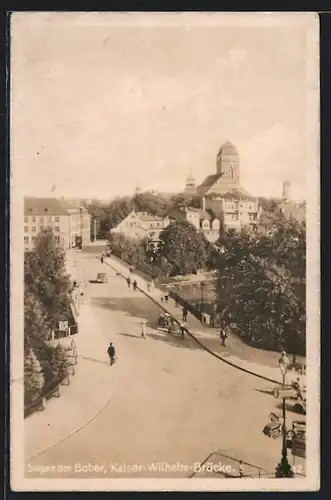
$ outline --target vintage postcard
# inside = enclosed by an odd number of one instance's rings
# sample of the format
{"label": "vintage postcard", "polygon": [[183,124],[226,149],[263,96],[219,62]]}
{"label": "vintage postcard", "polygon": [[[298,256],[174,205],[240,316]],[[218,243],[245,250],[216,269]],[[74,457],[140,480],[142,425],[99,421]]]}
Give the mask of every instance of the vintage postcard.
{"label": "vintage postcard", "polygon": [[320,460],[319,383],[319,19],[314,13],[110,13],[18,12],[11,15],[10,133],[11,203],[11,487],[17,491],[162,491],[166,490],[219,491],[299,491],[319,489]]}

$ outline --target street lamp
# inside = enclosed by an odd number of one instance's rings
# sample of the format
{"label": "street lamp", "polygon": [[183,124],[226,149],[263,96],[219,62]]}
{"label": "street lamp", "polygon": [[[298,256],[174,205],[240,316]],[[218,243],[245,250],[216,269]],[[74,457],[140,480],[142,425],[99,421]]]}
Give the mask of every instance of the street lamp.
{"label": "street lamp", "polygon": [[[286,400],[284,393],[282,400],[282,426],[281,430],[282,436],[282,456],[281,461],[278,465],[276,471],[276,477],[287,477],[289,478],[294,476],[292,469],[288,461],[287,454],[287,440],[286,417]],[[280,359],[279,360],[279,366],[282,377],[282,381],[283,389],[285,388],[286,375],[289,363],[290,363],[289,359],[285,351],[283,351]]]}
{"label": "street lamp", "polygon": [[84,208],[80,207],[80,231],[81,245],[81,249],[83,246],[83,209]]}
{"label": "street lamp", "polygon": [[203,282],[200,283],[201,295],[201,304],[200,309],[201,313],[203,312],[204,298],[203,294],[205,283]]}

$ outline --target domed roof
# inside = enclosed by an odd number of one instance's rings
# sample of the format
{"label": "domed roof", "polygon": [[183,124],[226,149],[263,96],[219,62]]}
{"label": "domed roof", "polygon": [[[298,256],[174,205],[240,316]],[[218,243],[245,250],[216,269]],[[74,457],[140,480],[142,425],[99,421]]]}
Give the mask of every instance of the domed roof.
{"label": "domed roof", "polygon": [[192,174],[191,172],[186,179],[188,181],[195,181],[195,179]]}
{"label": "domed roof", "polygon": [[227,141],[221,147],[218,154],[221,155],[237,155],[238,153],[235,147],[231,142]]}

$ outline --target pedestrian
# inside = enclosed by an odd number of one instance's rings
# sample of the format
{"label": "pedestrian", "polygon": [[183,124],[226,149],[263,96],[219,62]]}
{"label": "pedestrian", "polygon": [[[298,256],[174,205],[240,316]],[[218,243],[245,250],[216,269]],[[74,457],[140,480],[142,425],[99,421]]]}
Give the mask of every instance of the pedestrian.
{"label": "pedestrian", "polygon": [[100,261],[101,259],[101,263],[103,263],[104,259],[102,255]]}
{"label": "pedestrian", "polygon": [[163,294],[161,294],[161,302],[163,302],[164,298]]}
{"label": "pedestrian", "polygon": [[243,462],[244,461],[240,460],[239,465],[239,475],[241,479],[244,475],[244,469]]}
{"label": "pedestrian", "polygon": [[137,282],[138,281],[134,280],[133,285],[133,289],[136,290],[137,288]]}
{"label": "pedestrian", "polygon": [[184,339],[186,324],[183,320],[180,324],[180,329],[181,339],[184,340]]}
{"label": "pedestrian", "polygon": [[187,320],[188,311],[186,306],[184,306],[183,309],[182,315],[182,319],[185,323]]}
{"label": "pedestrian", "polygon": [[128,287],[130,288],[131,282],[130,277],[128,277],[127,280]]}
{"label": "pedestrian", "polygon": [[116,359],[116,353],[114,345],[113,345],[111,341],[107,350],[109,357],[111,366],[115,363]]}
{"label": "pedestrian", "polygon": [[168,302],[169,294],[169,293],[170,292],[166,291],[164,296],[166,304]]}
{"label": "pedestrian", "polygon": [[145,339],[146,339],[146,322],[147,321],[143,320],[141,326],[141,337]]}
{"label": "pedestrian", "polygon": [[224,346],[225,346],[225,341],[227,338],[227,334],[224,328],[222,326],[220,330],[220,335],[221,345]]}

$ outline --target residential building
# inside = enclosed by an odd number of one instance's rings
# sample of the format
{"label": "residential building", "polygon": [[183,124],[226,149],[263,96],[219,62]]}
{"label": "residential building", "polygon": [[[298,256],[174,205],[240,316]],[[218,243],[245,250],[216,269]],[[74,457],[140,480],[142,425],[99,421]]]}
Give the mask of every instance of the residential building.
{"label": "residential building", "polygon": [[53,198],[38,198],[26,197],[24,201],[24,251],[30,251],[34,249],[37,237],[41,230],[45,228],[52,228],[57,242],[65,248],[70,248],[78,245],[81,239],[84,246],[90,243],[90,215],[84,207],[78,207],[61,199]]}
{"label": "residential building", "polygon": [[110,231],[113,234],[122,234],[127,237],[140,239],[149,238],[153,243],[158,243],[160,234],[170,222],[169,218],[158,217],[148,213],[149,212],[137,212],[132,210],[129,215]]}
{"label": "residential building", "polygon": [[171,219],[186,221],[190,223],[195,227],[197,231],[201,231],[205,236],[207,240],[213,243],[219,238],[220,232],[220,221],[211,210],[202,209],[190,208],[178,208],[174,209],[168,214]]}

